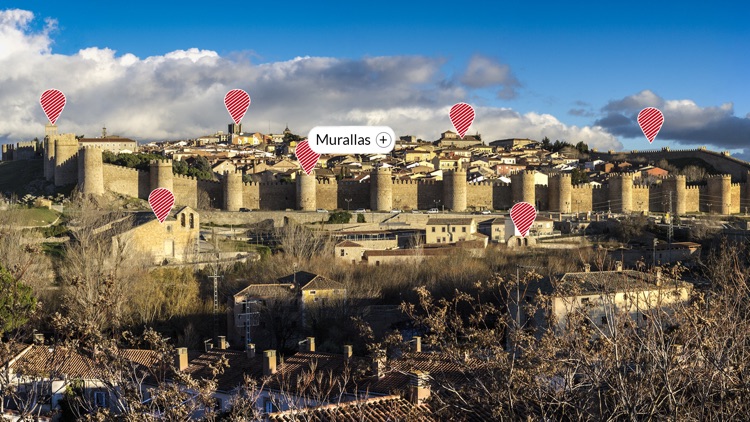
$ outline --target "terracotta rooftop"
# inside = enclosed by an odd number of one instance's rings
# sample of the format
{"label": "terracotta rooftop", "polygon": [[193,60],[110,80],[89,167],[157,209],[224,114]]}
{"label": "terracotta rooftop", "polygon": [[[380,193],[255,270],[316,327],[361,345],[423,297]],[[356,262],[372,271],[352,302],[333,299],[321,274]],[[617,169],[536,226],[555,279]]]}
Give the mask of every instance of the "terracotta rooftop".
{"label": "terracotta rooftop", "polygon": [[234,295],[235,298],[246,296],[264,298],[276,298],[289,296],[293,296],[295,293],[295,285],[291,283],[269,283],[267,284],[250,284],[242,290]]}
{"label": "terracotta rooftop", "polygon": [[428,226],[433,225],[471,225],[475,219],[472,218],[431,218],[427,223]]}
{"label": "terracotta rooftop", "polygon": [[328,405],[302,410],[293,410],[269,414],[269,420],[273,422],[282,422],[303,420],[313,422],[348,421],[436,421],[427,405],[416,405],[398,396],[386,396]]}
{"label": "terracotta rooftop", "polygon": [[[106,378],[111,372],[112,368],[106,368],[101,365],[96,356],[92,357],[69,347],[59,346],[33,345],[10,366],[15,373],[49,377],[61,377],[91,379],[99,379]],[[145,368],[155,366],[159,361],[159,355],[155,351],[139,349],[121,349],[119,357],[133,366]]]}
{"label": "terracotta rooftop", "polygon": [[338,247],[361,247],[363,246],[359,244],[351,241],[349,240],[345,240],[345,241],[340,242],[334,246]]}

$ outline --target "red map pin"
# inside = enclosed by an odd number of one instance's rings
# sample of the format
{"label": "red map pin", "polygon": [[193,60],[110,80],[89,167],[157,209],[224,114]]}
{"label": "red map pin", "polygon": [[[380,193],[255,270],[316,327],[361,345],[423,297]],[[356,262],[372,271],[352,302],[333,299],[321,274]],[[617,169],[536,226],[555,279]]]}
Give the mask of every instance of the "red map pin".
{"label": "red map pin", "polygon": [[537,216],[537,212],[534,206],[526,202],[518,202],[511,208],[510,213],[511,218],[516,228],[522,237],[526,237]]}
{"label": "red map pin", "polygon": [[639,112],[637,120],[644,134],[650,143],[652,143],[663,125],[664,119],[662,112],[656,108],[652,107],[648,107]]}
{"label": "red map pin", "polygon": [[249,94],[243,90],[239,89],[232,89],[225,96],[224,102],[227,109],[235,124],[239,124],[246,113],[251,102]]}
{"label": "red map pin", "polygon": [[149,196],[148,201],[155,215],[160,222],[163,223],[171,210],[175,202],[174,194],[169,189],[163,188],[157,188],[152,191]]}
{"label": "red map pin", "polygon": [[462,139],[474,120],[475,114],[473,107],[471,105],[464,103],[457,103],[451,107],[449,115],[452,123],[457,132]]}
{"label": "red map pin", "polygon": [[320,154],[316,153],[311,149],[307,140],[306,139],[297,144],[295,151],[295,154],[302,168],[306,174],[310,175],[317,163],[320,156]]}
{"label": "red map pin", "polygon": [[40,103],[43,110],[51,124],[55,124],[63,109],[66,103],[65,95],[61,91],[54,89],[50,89],[43,92],[40,99]]}

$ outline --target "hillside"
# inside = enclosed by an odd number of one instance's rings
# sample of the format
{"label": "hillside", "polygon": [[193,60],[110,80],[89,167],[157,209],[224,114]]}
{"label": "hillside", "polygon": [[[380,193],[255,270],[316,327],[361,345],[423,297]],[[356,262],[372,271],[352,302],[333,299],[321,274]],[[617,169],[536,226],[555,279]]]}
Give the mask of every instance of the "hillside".
{"label": "hillside", "polygon": [[0,162],[0,193],[4,195],[9,192],[21,195],[28,193],[27,186],[32,181],[43,178],[43,161],[39,159],[35,160],[7,161]]}

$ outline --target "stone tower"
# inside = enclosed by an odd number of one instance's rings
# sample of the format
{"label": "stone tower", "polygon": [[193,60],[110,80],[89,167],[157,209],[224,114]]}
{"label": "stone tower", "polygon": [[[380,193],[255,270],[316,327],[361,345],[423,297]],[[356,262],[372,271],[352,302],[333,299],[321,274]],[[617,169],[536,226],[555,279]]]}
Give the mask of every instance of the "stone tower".
{"label": "stone tower", "polygon": [[390,168],[386,168],[378,167],[373,170],[371,174],[371,208],[373,211],[380,210],[392,210],[392,193],[393,187],[392,174]]}
{"label": "stone tower", "polygon": [[522,170],[511,175],[511,180],[512,202],[526,202],[536,207],[535,186],[535,172],[532,170]]}
{"label": "stone tower", "polygon": [[671,193],[672,203],[672,212],[678,216],[686,214],[687,204],[687,198],[686,177],[683,175],[679,175],[675,176],[671,176],[663,180],[662,183],[664,198],[663,199],[666,203],[664,211],[669,211],[669,203],[668,203]]}
{"label": "stone tower", "polygon": [[80,192],[86,195],[101,195],[104,193],[102,148],[91,146],[80,148],[78,155],[78,184]]}
{"label": "stone tower", "polygon": [[173,175],[172,160],[166,159],[159,159],[150,161],[150,190],[152,191],[157,188],[165,188],[169,190],[174,194],[173,185]]}
{"label": "stone tower", "polygon": [[556,211],[564,213],[570,213],[572,208],[572,183],[570,174],[560,173],[549,177],[549,209],[552,211]]}
{"label": "stone tower", "polygon": [[726,174],[722,175],[710,176],[707,181],[708,195],[707,203],[711,203],[710,211],[713,213],[718,213],[726,215],[731,214],[731,175]]}
{"label": "stone tower", "polygon": [[609,178],[609,194],[608,198],[610,202],[608,204],[613,212],[628,213],[632,211],[633,173],[623,173]]}
{"label": "stone tower", "polygon": [[444,203],[447,208],[455,212],[462,212],[466,210],[467,206],[467,190],[468,186],[467,181],[467,174],[465,170],[461,169],[449,171],[444,172],[443,180],[444,186]]}
{"label": "stone tower", "polygon": [[310,175],[300,170],[297,175],[297,187],[296,192],[298,209],[305,211],[315,211],[317,206],[317,201],[316,197],[317,193],[317,182],[315,174],[315,170],[313,170]]}
{"label": "stone tower", "polygon": [[54,170],[53,174],[55,186],[63,186],[77,183],[78,171],[78,161],[76,156],[78,152],[78,141],[74,134],[63,134],[57,136],[54,141],[55,148],[54,159]]}
{"label": "stone tower", "polygon": [[223,181],[224,199],[224,211],[239,211],[243,206],[243,187],[242,172],[238,171],[225,171]]}

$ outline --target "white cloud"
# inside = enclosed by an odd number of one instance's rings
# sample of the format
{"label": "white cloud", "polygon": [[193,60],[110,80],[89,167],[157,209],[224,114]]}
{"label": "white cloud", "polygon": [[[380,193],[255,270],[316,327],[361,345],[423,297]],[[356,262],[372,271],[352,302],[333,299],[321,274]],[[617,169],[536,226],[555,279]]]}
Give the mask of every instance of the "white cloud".
{"label": "white cloud", "polygon": [[727,149],[746,148],[750,138],[750,115],[743,117],[735,116],[733,103],[725,103],[718,106],[701,107],[692,100],[688,99],[667,100],[648,90],[608,103],[602,110],[607,114],[596,123],[616,135],[634,138],[643,136],[637,122],[637,115],[644,107],[657,107],[664,114],[664,123],[656,140],[671,140],[684,144],[711,145]]}
{"label": "white cloud", "polygon": [[498,98],[509,99],[517,96],[516,90],[520,85],[518,81],[507,64],[503,64],[489,58],[479,55],[474,55],[470,60],[464,73],[461,78],[461,82],[466,85],[473,88],[482,88],[496,86],[502,86],[502,88],[497,94]]}
{"label": "white cloud", "polygon": [[[185,49],[145,58],[104,48],[90,47],[70,55],[56,54],[50,49],[52,22],[38,32],[30,28],[33,16],[29,11],[0,11],[0,133],[0,141],[15,141],[41,137],[46,119],[38,103],[41,92],[51,88],[61,89],[67,97],[67,104],[58,122],[60,131],[96,136],[105,124],[109,132],[143,141],[190,138],[225,129],[230,118],[223,104],[224,95],[231,89],[240,88],[250,92],[252,103],[242,123],[246,130],[272,131],[279,132],[288,122],[294,131],[304,134],[314,126],[338,124],[388,124],[399,134],[413,134],[428,140],[435,140],[441,132],[452,128],[448,116],[449,106],[470,97],[472,86],[498,85],[513,90],[518,84],[508,67],[478,56],[470,62],[464,85],[453,83],[454,77],[443,74],[444,59],[420,56],[369,57],[355,60],[324,57],[298,57],[292,60],[259,64],[223,57],[211,50]],[[469,132],[480,131],[486,140],[517,136],[587,142],[599,148],[619,147],[619,142],[601,128],[569,126],[549,115],[533,113],[521,114],[509,109],[476,106],[477,118]],[[490,68],[479,70],[482,62]]]}

